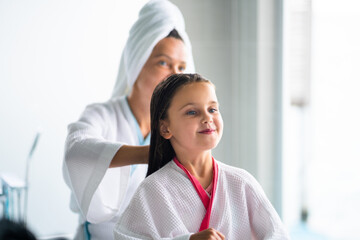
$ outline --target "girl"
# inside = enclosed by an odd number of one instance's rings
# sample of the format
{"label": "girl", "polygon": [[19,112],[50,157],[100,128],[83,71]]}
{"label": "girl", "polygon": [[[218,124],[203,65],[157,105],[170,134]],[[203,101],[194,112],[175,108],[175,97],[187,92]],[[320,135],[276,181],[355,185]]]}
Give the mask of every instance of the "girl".
{"label": "girl", "polygon": [[217,161],[212,157],[211,150],[217,145],[221,138],[223,130],[223,123],[219,108],[214,85],[209,81],[196,74],[174,74],[157,86],[153,94],[151,102],[151,137],[147,177],[138,188],[128,207],[120,218],[114,231],[115,239],[257,239],[289,239],[279,217],[256,180],[244,170],[226,165]]}

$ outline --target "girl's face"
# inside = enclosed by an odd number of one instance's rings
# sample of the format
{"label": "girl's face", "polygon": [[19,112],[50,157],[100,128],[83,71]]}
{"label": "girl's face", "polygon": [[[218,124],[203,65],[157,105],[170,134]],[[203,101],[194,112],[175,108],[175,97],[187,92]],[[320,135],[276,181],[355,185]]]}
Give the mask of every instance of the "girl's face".
{"label": "girl's face", "polygon": [[217,145],[221,138],[223,130],[223,121],[219,111],[219,107],[214,87],[212,84],[205,82],[194,82],[181,87],[175,94],[167,112],[167,119],[160,122],[160,133],[164,138],[169,139],[175,151],[185,151],[188,153],[210,150]]}
{"label": "girl's face", "polygon": [[186,68],[186,57],[187,59],[184,43],[180,40],[172,37],[168,37],[163,39],[157,43],[148,59],[140,72],[135,84],[137,84],[139,88],[144,93],[146,92],[151,95],[153,91],[159,82],[165,79],[172,74],[179,73],[183,72]]}

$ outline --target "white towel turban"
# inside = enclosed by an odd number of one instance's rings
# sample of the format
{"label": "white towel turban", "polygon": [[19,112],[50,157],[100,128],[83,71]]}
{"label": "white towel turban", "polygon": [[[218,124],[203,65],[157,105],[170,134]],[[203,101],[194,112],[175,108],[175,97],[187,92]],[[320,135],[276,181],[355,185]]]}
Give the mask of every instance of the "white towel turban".
{"label": "white towel turban", "polygon": [[187,65],[186,72],[190,73],[195,72],[190,41],[185,31],[185,25],[183,17],[179,9],[173,4],[167,0],[150,0],[140,11],[138,19],[132,27],[129,33],[129,36],[122,54],[117,80],[112,94],[112,98],[124,95],[129,93],[140,72],[155,46],[160,40],[164,38],[174,29],[176,29],[183,40],[187,51]]}

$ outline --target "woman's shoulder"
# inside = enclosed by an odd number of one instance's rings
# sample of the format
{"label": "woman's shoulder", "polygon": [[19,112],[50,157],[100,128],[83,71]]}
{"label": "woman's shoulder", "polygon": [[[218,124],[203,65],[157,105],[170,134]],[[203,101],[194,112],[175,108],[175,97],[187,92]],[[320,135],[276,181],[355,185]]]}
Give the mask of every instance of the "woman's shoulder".
{"label": "woman's shoulder", "polygon": [[109,101],[92,103],[86,106],[81,116],[81,119],[92,118],[105,118],[103,119],[114,118],[119,117],[119,114],[124,113],[124,107],[122,106],[124,101],[126,101],[125,97],[118,97],[120,98],[111,99],[107,100]]}
{"label": "woman's shoulder", "polygon": [[86,110],[92,110],[90,109],[97,110],[95,109],[102,110],[112,110],[117,108],[115,107],[121,106],[126,100],[125,96],[121,96],[123,97],[112,98],[106,101],[102,102],[96,102],[89,104],[86,106]]}

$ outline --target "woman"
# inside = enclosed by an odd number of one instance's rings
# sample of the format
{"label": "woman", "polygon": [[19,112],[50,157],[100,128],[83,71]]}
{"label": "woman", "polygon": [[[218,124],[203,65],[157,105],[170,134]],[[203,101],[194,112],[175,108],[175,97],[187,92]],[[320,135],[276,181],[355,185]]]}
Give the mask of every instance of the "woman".
{"label": "woman", "polygon": [[66,143],[63,170],[65,180],[72,192],[71,203],[71,209],[80,214],[80,226],[77,233],[76,239],[113,239],[113,227],[120,215],[127,206],[135,190],[146,175],[150,133],[150,99],[155,86],[171,74],[185,71],[190,72],[194,71],[194,67],[189,39],[185,31],[184,21],[181,13],[177,7],[166,0],[151,0],[141,9],[138,19],[131,29],[122,55],[117,82],[114,89],[112,98],[108,102],[89,105],[85,110],[78,121],[69,125]]}

